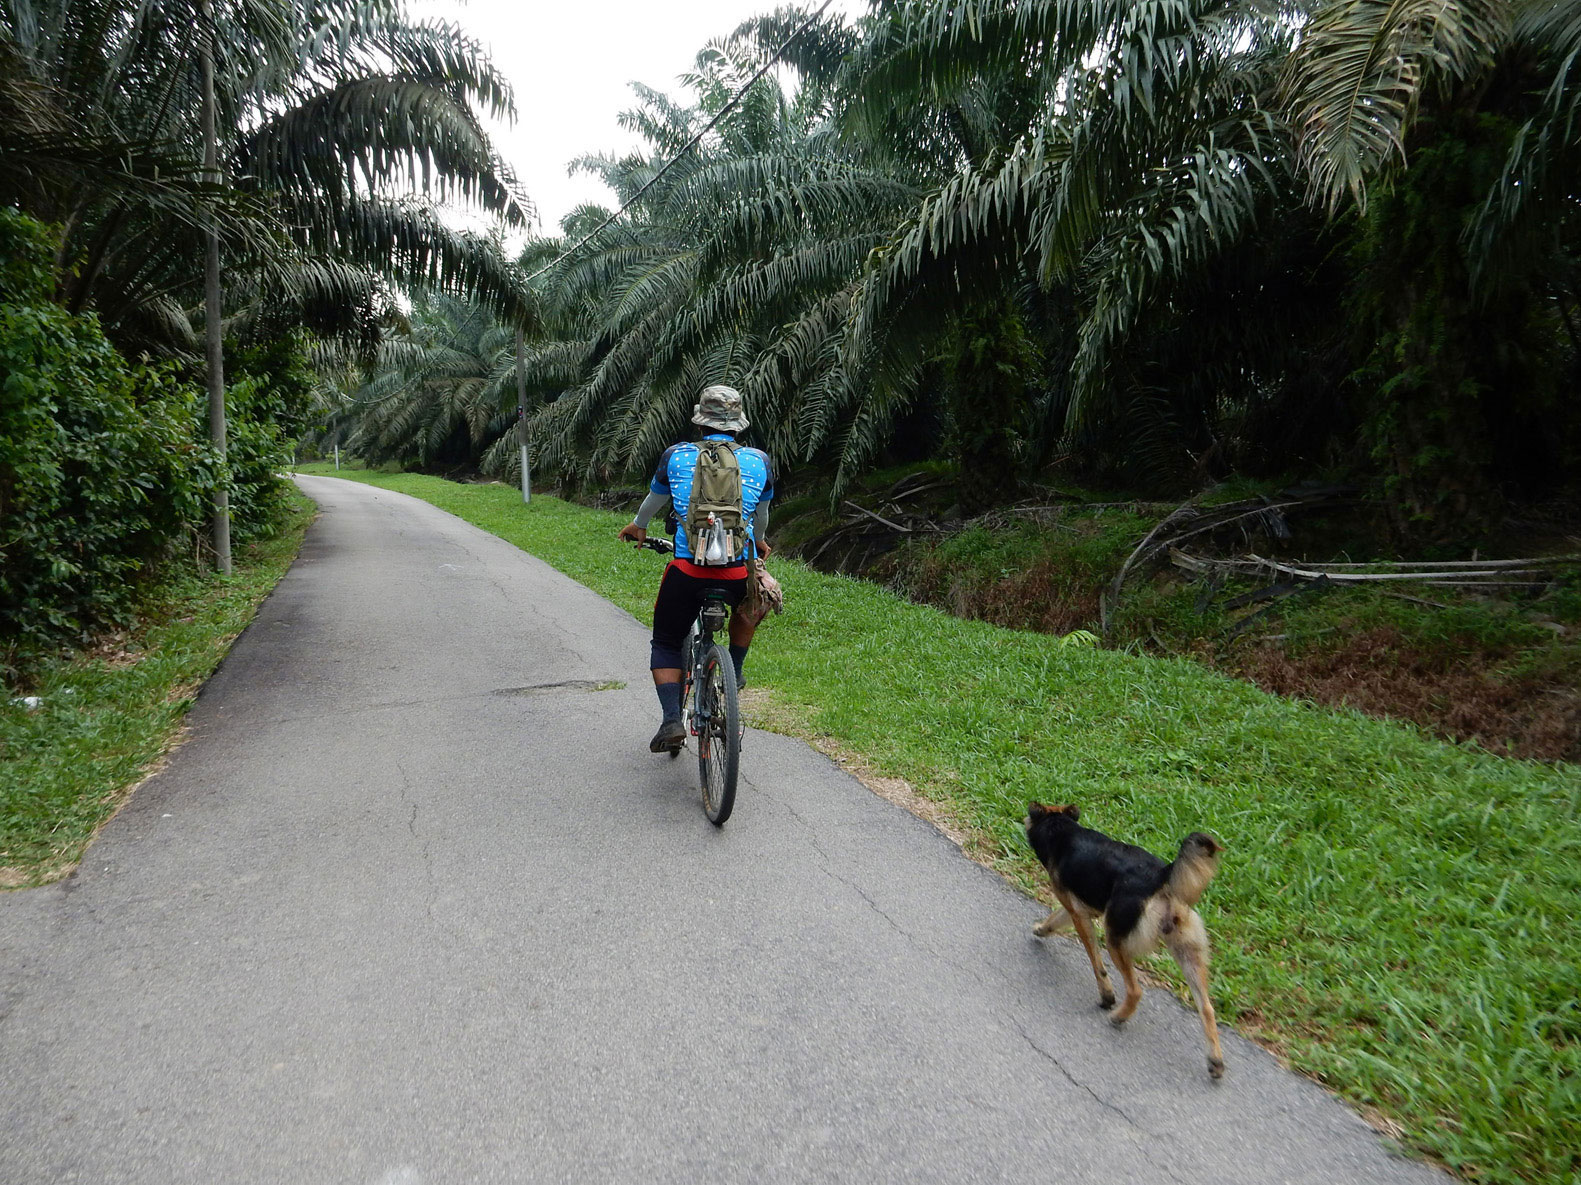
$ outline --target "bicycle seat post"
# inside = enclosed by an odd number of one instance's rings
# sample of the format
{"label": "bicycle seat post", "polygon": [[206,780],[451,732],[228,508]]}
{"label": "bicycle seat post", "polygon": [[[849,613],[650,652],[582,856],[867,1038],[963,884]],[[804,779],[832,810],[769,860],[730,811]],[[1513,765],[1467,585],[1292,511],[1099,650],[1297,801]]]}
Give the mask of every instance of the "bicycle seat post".
{"label": "bicycle seat post", "polygon": [[706,595],[699,617],[701,627],[711,640],[713,634],[724,629],[728,612],[721,593],[716,590],[711,590]]}

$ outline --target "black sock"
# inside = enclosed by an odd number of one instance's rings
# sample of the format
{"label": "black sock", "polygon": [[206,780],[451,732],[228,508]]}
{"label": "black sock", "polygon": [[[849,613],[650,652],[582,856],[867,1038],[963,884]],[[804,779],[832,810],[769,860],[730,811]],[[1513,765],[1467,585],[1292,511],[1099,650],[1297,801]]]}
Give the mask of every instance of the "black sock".
{"label": "black sock", "polygon": [[679,720],[681,716],[682,683],[661,683],[654,685],[661,705],[664,722]]}
{"label": "black sock", "polygon": [[743,677],[743,669],[748,650],[747,646],[732,644],[728,646],[729,653],[733,661],[738,681]]}

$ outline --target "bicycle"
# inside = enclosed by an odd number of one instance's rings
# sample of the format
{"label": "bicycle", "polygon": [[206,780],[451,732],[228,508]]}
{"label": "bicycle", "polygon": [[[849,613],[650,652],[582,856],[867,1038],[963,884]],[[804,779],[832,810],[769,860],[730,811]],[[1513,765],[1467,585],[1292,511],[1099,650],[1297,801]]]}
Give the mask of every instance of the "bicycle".
{"label": "bicycle", "polygon": [[[716,826],[722,826],[733,810],[737,787],[742,736],[735,665],[725,644],[715,640],[715,634],[725,630],[730,610],[722,590],[709,589],[686,638],[683,651],[683,719],[688,735],[697,739],[700,785],[706,817]],[[661,554],[674,553],[674,544],[669,539],[649,537],[640,545]],[[671,752],[672,758],[679,756],[679,748]]]}

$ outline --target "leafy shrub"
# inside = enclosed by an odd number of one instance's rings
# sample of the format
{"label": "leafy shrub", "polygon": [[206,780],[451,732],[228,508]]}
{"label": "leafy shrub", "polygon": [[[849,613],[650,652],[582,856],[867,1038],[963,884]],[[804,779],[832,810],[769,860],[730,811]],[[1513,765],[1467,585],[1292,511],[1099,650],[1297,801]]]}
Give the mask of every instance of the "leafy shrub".
{"label": "leafy shrub", "polygon": [[282,522],[287,504],[287,481],[279,475],[280,469],[289,467],[293,450],[275,423],[255,413],[267,384],[258,378],[246,377],[227,388],[227,468],[230,474],[231,540],[237,545],[272,536]]}
{"label": "leafy shrub", "polygon": [[14,670],[21,657],[83,636],[95,625],[124,619],[131,610],[138,574],[170,551],[202,517],[215,472],[213,455],[196,438],[195,392],[159,368],[129,366],[103,335],[94,316],[73,316],[50,301],[49,245],[44,229],[13,212],[0,211],[0,356],[0,663]]}
{"label": "leafy shrub", "polygon": [[296,442],[308,428],[315,403],[316,380],[308,358],[305,335],[297,332],[251,348],[227,350],[225,374],[230,381],[227,391],[227,467],[231,476],[232,542],[242,543],[275,535],[288,516],[288,481],[279,474],[292,466]]}

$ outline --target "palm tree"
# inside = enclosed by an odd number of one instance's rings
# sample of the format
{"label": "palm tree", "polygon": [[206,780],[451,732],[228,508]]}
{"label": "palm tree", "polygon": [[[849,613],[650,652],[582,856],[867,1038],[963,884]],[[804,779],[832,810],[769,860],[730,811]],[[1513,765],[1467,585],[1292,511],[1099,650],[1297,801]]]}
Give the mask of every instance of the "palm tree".
{"label": "palm tree", "polygon": [[[1506,488],[1534,489],[1573,460],[1580,443],[1564,392],[1577,359],[1574,229],[1575,112],[1581,96],[1571,69],[1581,38],[1581,17],[1574,5],[1496,0],[1371,5],[1345,0],[1316,7],[1286,71],[1284,89],[1313,198],[1334,210],[1348,203],[1360,223],[1353,258],[1361,379],[1368,405],[1364,428],[1401,533],[1436,541],[1496,527]],[[1567,344],[1556,331],[1561,323],[1571,328]]]}
{"label": "palm tree", "polygon": [[513,333],[484,306],[437,292],[419,293],[405,325],[382,340],[371,377],[352,392],[341,414],[348,419],[344,440],[349,450],[374,462],[414,460],[421,465],[465,463],[505,431],[511,422],[504,412],[507,394],[515,398]]}
{"label": "palm tree", "polygon": [[226,186],[209,185],[200,176],[198,31],[206,26],[194,0],[0,0],[0,60],[11,77],[0,100],[0,198],[60,228],[61,297],[72,309],[94,307],[112,334],[128,345],[164,351],[189,349],[202,234],[215,225],[225,241],[228,272],[254,305],[343,310],[342,326],[366,312],[380,277],[474,293],[521,317],[523,294],[514,271],[486,239],[451,230],[429,206],[434,200],[465,199],[523,226],[531,210],[482,130],[482,113],[510,114],[510,90],[473,43],[450,25],[408,20],[397,0],[226,1],[216,6],[217,91]]}
{"label": "palm tree", "polygon": [[[1267,99],[1270,68],[1285,53],[1292,35],[1283,14],[1267,5],[1223,2],[1107,4],[1036,0],[1024,4],[927,5],[908,23],[893,22],[871,45],[848,121],[861,130],[875,126],[888,110],[922,102],[962,105],[1001,86],[1016,103],[1000,103],[1021,118],[995,120],[1003,137],[986,151],[961,151],[959,165],[917,208],[867,275],[847,350],[855,357],[917,359],[923,343],[963,311],[1012,299],[1042,290],[1062,315],[1051,346],[1070,355],[1069,371],[1048,392],[1044,407],[1061,415],[1067,440],[1125,415],[1157,387],[1132,347],[1148,324],[1179,310],[1179,297],[1261,223],[1281,213],[1292,160]],[[842,463],[859,467],[874,442],[867,438]]]}
{"label": "palm tree", "polygon": [[[680,158],[638,206],[540,277],[546,319],[559,322],[568,338],[586,342],[579,382],[563,384],[564,351],[543,356],[565,394],[537,414],[532,430],[551,466],[582,465],[587,476],[605,477],[645,465],[685,428],[696,390],[713,381],[731,381],[748,393],[763,442],[787,459],[809,455],[836,425],[807,423],[802,402],[826,386],[850,291],[867,255],[883,242],[893,221],[920,191],[893,172],[874,168],[840,142],[829,119],[830,90],[815,80],[790,98],[769,78],[758,84],[698,151]],[[749,27],[704,49],[689,82],[702,98],[694,109],[639,87],[640,105],[624,119],[650,142],[652,154],[617,159],[590,157],[581,166],[600,172],[623,199],[648,183],[762,62],[761,29]],[[823,30],[829,45],[840,45],[840,25]]]}
{"label": "palm tree", "polygon": [[[734,381],[752,399],[759,435],[784,461],[834,457],[847,483],[887,446],[903,416],[919,409],[948,424],[963,473],[1061,454],[1138,479],[1187,485],[1236,465],[1348,462],[1384,475],[1407,514],[1444,515],[1433,488],[1445,472],[1398,470],[1403,459],[1437,456],[1481,476],[1464,498],[1482,498],[1539,413],[1572,423],[1550,378],[1581,357],[1571,192],[1576,96],[1569,69],[1581,35],[1570,6],[1478,0],[1289,0],[934,0],[878,6],[855,30],[827,21],[793,47],[803,83],[793,96],[764,84],[634,207],[583,244],[583,227],[565,237],[577,249],[534,279],[545,327],[531,351],[535,438],[551,465],[600,480],[641,467],[684,426],[692,392],[705,381]],[[652,147],[623,160],[589,158],[625,198],[647,184],[801,14],[786,9],[705,50],[692,77],[696,108],[645,91],[628,120]],[[1515,388],[1502,425],[1491,420],[1487,393]],[[1469,424],[1485,450],[1452,439]],[[1540,434],[1556,458],[1564,432]]]}

